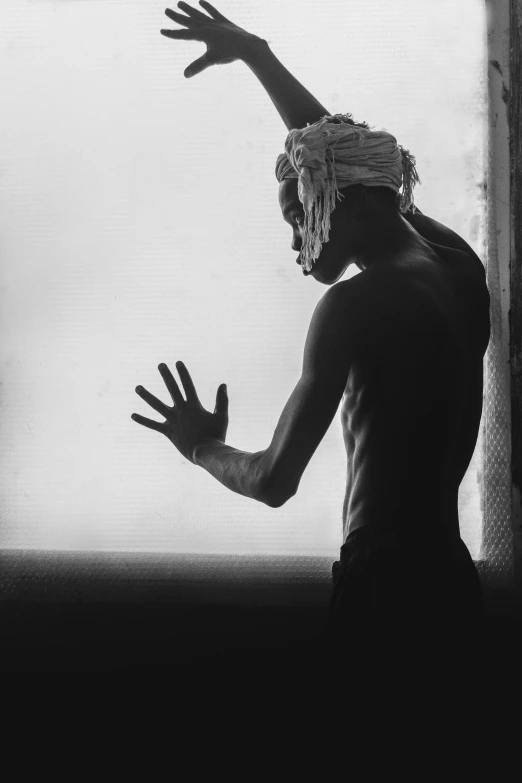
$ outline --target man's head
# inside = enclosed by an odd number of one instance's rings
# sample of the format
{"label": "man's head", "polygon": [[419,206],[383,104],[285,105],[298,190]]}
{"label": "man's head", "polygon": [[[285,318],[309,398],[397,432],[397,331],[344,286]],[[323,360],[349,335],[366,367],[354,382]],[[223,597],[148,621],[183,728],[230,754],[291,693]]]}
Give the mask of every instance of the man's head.
{"label": "man's head", "polygon": [[[340,279],[352,263],[362,270],[376,261],[405,246],[412,237],[412,229],[401,214],[396,193],[388,187],[367,187],[361,184],[357,184],[339,189],[342,197],[330,215],[330,227],[328,240],[323,242],[319,255],[308,272],[303,266],[303,274],[310,275],[320,282],[329,285]],[[279,185],[279,200],[283,217],[292,229],[292,249],[300,254],[303,247],[304,208],[299,198],[296,179],[285,179]],[[299,254],[296,263],[301,264],[302,260]]]}
{"label": "man's head", "polygon": [[[412,192],[414,184],[419,181],[414,160],[407,151],[397,145],[395,138],[386,132],[372,132],[365,123],[354,123],[350,115],[335,115],[325,117],[314,125],[290,131],[285,142],[285,153],[277,157],[276,176],[280,183],[279,198],[284,218],[293,226],[292,248],[299,251],[303,272],[326,284],[332,283],[341,277],[349,264],[354,263],[361,268],[376,260],[385,242],[388,248],[411,238],[411,228],[401,215],[413,203]],[[403,195],[397,196],[402,182]]]}

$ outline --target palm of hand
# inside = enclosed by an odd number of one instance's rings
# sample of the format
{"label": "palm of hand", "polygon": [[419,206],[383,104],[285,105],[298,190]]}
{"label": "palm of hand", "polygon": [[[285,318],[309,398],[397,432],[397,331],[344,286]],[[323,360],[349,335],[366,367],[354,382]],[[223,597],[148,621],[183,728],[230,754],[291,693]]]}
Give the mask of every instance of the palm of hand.
{"label": "palm of hand", "polygon": [[131,419],[148,428],[164,434],[187,460],[193,462],[196,448],[206,442],[217,440],[221,442],[225,442],[229,419],[228,412],[228,400],[225,384],[221,384],[217,393],[214,414],[207,411],[201,404],[189,372],[183,362],[176,363],[186,396],[186,401],[169,369],[165,364],[160,364],[158,368],[171,395],[174,405],[168,406],[141,386],[136,387],[136,393],[154,409],[164,417],[166,421],[162,423],[146,418],[138,414],[132,414]]}
{"label": "palm of hand", "polygon": [[185,76],[189,78],[216,64],[228,64],[242,58],[245,54],[254,36],[227,19],[205,0],[200,0],[200,4],[211,16],[206,15],[184,2],[179,2],[178,6],[188,15],[181,15],[167,8],[165,14],[171,19],[189,29],[182,30],[160,30],[162,34],[167,37],[180,40],[197,40],[207,44],[207,52],[188,66],[185,70]]}

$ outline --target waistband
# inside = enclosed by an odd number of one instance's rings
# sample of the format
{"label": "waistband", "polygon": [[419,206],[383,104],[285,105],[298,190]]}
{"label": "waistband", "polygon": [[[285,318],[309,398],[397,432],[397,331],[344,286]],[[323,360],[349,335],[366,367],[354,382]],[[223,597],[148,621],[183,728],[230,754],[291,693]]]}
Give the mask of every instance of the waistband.
{"label": "waistband", "polygon": [[357,542],[366,542],[391,541],[399,543],[433,543],[437,542],[444,543],[454,543],[462,541],[460,533],[448,528],[443,527],[431,528],[426,528],[419,526],[414,527],[368,526],[366,527],[360,527],[350,532],[343,546],[347,546]]}

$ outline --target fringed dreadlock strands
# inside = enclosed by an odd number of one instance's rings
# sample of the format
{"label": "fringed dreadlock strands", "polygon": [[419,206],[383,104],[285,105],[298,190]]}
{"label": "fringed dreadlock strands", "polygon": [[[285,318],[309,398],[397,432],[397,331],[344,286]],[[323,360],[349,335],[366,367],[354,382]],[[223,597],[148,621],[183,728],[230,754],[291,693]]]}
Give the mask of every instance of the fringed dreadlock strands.
{"label": "fringed dreadlock strands", "polygon": [[416,184],[422,184],[416,169],[416,158],[408,151],[398,144],[402,157],[402,193],[400,201],[400,208],[402,212],[407,212],[411,205],[414,214],[415,212],[415,206],[413,202],[413,189]]}
{"label": "fringed dreadlock strands", "polygon": [[[301,252],[302,265],[306,271],[311,271],[314,263],[319,256],[324,242],[328,241],[331,224],[331,214],[336,205],[336,200],[342,200],[343,196],[339,191],[337,184],[335,156],[335,148],[341,137],[323,129],[321,136],[325,138],[324,155],[324,161],[330,176],[325,177],[315,189],[313,199],[306,210],[303,229],[304,240]],[[350,124],[357,139],[357,147],[364,146],[365,140],[363,131],[368,128],[367,124]],[[346,115],[334,115],[339,121],[338,125],[342,122],[346,123]],[[303,181],[303,192],[307,189]],[[326,125],[331,122],[328,117]]]}
{"label": "fringed dreadlock strands", "polygon": [[[342,196],[337,186],[335,167],[335,156],[333,147],[325,147],[325,163],[330,169],[329,176],[324,179],[320,187],[316,189],[313,200],[305,211],[304,230],[304,244],[301,253],[305,270],[310,271],[322,248],[322,244],[328,240],[331,224],[331,214],[336,204],[336,199],[341,200]],[[329,150],[331,154],[331,160],[328,155]]]}

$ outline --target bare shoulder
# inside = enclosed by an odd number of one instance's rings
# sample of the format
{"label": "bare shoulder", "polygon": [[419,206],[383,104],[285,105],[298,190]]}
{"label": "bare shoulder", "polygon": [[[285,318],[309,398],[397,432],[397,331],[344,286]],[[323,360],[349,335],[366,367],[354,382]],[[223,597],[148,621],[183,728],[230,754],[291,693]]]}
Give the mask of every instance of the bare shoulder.
{"label": "bare shoulder", "polygon": [[338,334],[355,335],[356,331],[360,329],[373,309],[387,300],[389,295],[389,274],[380,274],[378,269],[367,268],[348,279],[332,285],[319,301],[316,312],[322,311],[329,320],[329,330],[338,329]]}
{"label": "bare shoulder", "polygon": [[351,278],[331,285],[319,301],[317,309],[329,314],[330,318],[344,321],[351,319],[355,316],[359,317],[364,308],[366,296],[369,288],[368,283],[362,272],[355,275]]}
{"label": "bare shoulder", "polygon": [[368,309],[364,302],[366,298],[362,291],[368,287],[365,281],[359,280],[360,274],[350,279],[331,285],[317,303],[310,324],[306,342],[305,355],[309,357],[313,355],[315,361],[325,362],[340,356],[347,356],[351,353],[350,347],[357,342],[357,338],[362,322],[362,314]]}
{"label": "bare shoulder", "polygon": [[403,216],[417,232],[426,240],[430,243],[440,248],[445,248],[459,250],[463,252],[463,256],[472,261],[471,268],[485,277],[485,271],[484,266],[479,257],[467,242],[456,232],[440,222],[424,214],[417,209],[415,213],[410,209]]}

